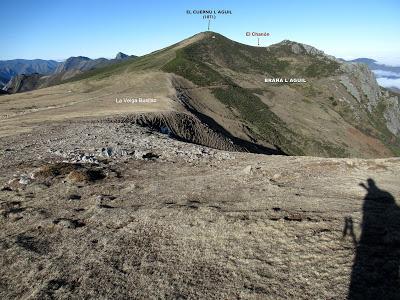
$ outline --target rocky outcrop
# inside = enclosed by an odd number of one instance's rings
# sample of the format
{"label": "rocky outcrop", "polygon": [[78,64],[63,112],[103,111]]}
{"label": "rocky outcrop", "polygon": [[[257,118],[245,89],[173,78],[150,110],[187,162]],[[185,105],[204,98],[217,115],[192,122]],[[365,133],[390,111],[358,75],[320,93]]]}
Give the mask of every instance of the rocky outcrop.
{"label": "rocky outcrop", "polygon": [[341,63],[341,70],[346,74],[341,77],[341,83],[345,86],[349,93],[353,95],[357,100],[359,102],[363,101],[367,108],[369,112],[379,104],[380,98],[382,94],[379,86],[374,75],[367,65],[363,64],[355,63]]}
{"label": "rocky outcrop", "polygon": [[361,101],[361,97],[359,92],[357,88],[355,87],[351,81],[351,79],[346,75],[342,75],[340,78],[340,82],[344,85],[348,92],[349,93],[359,102]]}
{"label": "rocky outcrop", "polygon": [[294,41],[286,40],[285,40],[280,43],[280,44],[285,45],[287,45],[291,47],[291,51],[295,54],[299,54],[318,55],[325,55],[323,51],[317,49],[309,45],[295,42]]}
{"label": "rocky outcrop", "polygon": [[[383,119],[388,130],[397,137],[400,137],[400,115],[399,98],[391,93],[387,90],[379,86],[374,74],[365,63],[342,62],[340,69],[344,74],[340,76],[340,83],[346,88],[347,92],[353,96],[361,106],[365,106],[368,112],[378,114],[374,117],[382,118]],[[353,108],[353,113],[358,115],[358,111]],[[381,104],[381,109],[377,109],[379,104]]]}
{"label": "rocky outcrop", "polygon": [[384,118],[386,119],[386,123],[387,127],[390,131],[391,132],[398,137],[400,137],[400,109],[399,100],[398,96],[394,96],[386,99],[386,108],[384,112]]}
{"label": "rocky outcrop", "polygon": [[13,93],[23,92],[28,91],[39,88],[41,84],[41,79],[43,75],[37,73],[33,73],[35,74],[27,75],[23,74],[14,76],[4,87],[3,90],[8,93],[12,94]]}

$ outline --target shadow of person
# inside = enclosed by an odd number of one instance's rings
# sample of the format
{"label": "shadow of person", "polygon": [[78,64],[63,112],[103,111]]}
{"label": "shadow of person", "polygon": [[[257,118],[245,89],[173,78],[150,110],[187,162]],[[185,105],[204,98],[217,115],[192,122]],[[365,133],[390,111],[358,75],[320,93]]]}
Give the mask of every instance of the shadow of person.
{"label": "shadow of person", "polygon": [[363,209],[363,215],[361,227],[362,230],[360,238],[356,246],[356,251],[353,265],[349,290],[348,299],[400,299],[400,284],[399,269],[400,241],[399,235],[400,231],[400,208],[396,205],[394,197],[388,192],[378,188],[373,179],[369,178],[366,185],[363,183],[359,184],[366,189],[367,193],[364,198]]}

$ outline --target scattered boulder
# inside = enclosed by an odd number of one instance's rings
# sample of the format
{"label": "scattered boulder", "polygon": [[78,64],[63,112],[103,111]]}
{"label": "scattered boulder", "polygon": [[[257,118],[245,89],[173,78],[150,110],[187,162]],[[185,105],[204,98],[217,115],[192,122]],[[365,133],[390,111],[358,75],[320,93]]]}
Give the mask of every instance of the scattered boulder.
{"label": "scattered boulder", "polygon": [[103,156],[107,157],[111,157],[113,153],[113,149],[110,147],[105,147],[107,148],[102,148],[101,152]]}
{"label": "scattered boulder", "polygon": [[251,175],[253,173],[253,169],[251,165],[249,165],[245,167],[242,171],[243,173],[247,175]]}
{"label": "scattered boulder", "polygon": [[290,221],[296,221],[301,222],[303,220],[303,216],[301,214],[297,213],[291,213],[287,215],[284,218],[285,220]]}
{"label": "scattered boulder", "polygon": [[80,162],[85,163],[97,164],[98,162],[98,161],[93,155],[85,154],[84,155],[83,154],[79,160]]}
{"label": "scattered boulder", "polygon": [[74,229],[76,228],[85,226],[85,223],[79,220],[73,220],[64,218],[60,218],[53,221],[53,224],[58,225],[65,228]]}
{"label": "scattered boulder", "polygon": [[21,175],[19,181],[20,184],[25,185],[29,184],[31,181],[31,179],[26,175]]}
{"label": "scattered boulder", "polygon": [[151,152],[149,152],[143,155],[142,156],[143,159],[147,160],[151,160],[159,158],[159,155],[156,154]]}
{"label": "scattered boulder", "polygon": [[13,190],[17,190],[24,187],[25,185],[20,183],[20,179],[18,178],[12,178],[14,179],[10,179],[7,183],[7,187]]}
{"label": "scattered boulder", "polygon": [[81,196],[77,194],[71,194],[67,196],[67,199],[70,200],[80,200],[81,198]]}

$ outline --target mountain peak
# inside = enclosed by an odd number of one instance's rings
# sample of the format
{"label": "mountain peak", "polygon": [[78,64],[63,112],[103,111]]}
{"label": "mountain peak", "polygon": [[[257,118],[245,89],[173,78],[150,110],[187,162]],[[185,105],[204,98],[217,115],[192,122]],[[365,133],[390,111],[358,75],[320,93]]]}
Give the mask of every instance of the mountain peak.
{"label": "mountain peak", "polygon": [[272,46],[278,46],[282,45],[289,46],[291,51],[295,54],[300,54],[319,55],[325,55],[325,53],[321,50],[309,45],[289,40],[283,40],[283,41]]}
{"label": "mountain peak", "polygon": [[[268,47],[274,48],[285,47],[285,50],[297,55],[302,54],[310,55],[315,56],[327,56],[323,51],[316,48],[310,45],[301,43],[294,41],[286,39],[276,44],[274,44]],[[225,36],[215,32],[211,31],[205,31],[197,34],[185,40],[187,42],[195,42],[211,38],[222,39],[228,42],[234,43],[236,46],[241,43],[235,41],[230,39]],[[245,46],[254,47],[246,44],[241,44]],[[329,57],[333,59],[333,57]]]}
{"label": "mountain peak", "polygon": [[372,64],[377,63],[377,61],[373,59],[367,58],[359,58],[355,59],[349,61],[351,62],[364,63],[368,64]]}
{"label": "mountain peak", "polygon": [[82,60],[87,61],[92,60],[88,57],[82,56],[75,56],[77,57],[71,56],[73,57],[69,57],[66,61],[80,60],[80,61]]}
{"label": "mountain peak", "polygon": [[130,56],[121,52],[118,52],[115,58],[115,59],[120,60],[125,59],[129,57]]}
{"label": "mountain peak", "polygon": [[58,65],[57,70],[56,68],[55,73],[59,73],[75,69],[76,70],[81,70],[81,71],[90,69],[92,67],[91,65],[97,61],[102,61],[105,59],[101,59],[93,60],[87,57],[83,56],[77,56],[75,57],[70,57],[63,62],[62,64]]}

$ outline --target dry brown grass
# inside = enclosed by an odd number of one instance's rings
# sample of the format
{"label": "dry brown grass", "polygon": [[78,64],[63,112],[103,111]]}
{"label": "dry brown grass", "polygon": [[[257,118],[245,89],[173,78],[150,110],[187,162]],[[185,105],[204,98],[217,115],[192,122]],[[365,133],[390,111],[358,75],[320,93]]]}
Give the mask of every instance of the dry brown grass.
{"label": "dry brown grass", "polygon": [[[109,77],[99,80],[73,82],[34,91],[4,96],[0,97],[0,136],[8,136],[32,130],[36,125],[48,122],[62,121],[79,118],[100,117],[139,112],[156,112],[170,110],[174,104],[170,98],[172,91],[168,74],[155,71],[146,72],[133,72]],[[157,98],[157,103],[116,103],[116,98],[120,99],[127,98]],[[32,109],[32,100],[36,105]]]}
{"label": "dry brown grass", "polygon": [[79,170],[74,170],[70,172],[66,178],[69,182],[73,183],[84,182],[93,182],[105,178],[105,176],[101,170],[91,169],[83,169]]}
{"label": "dry brown grass", "polygon": [[88,175],[84,172],[76,170],[74,170],[69,173],[66,179],[70,182],[73,183],[81,182],[85,182],[89,181],[89,179]]}
{"label": "dry brown grass", "polygon": [[61,175],[65,175],[67,174],[78,167],[79,166],[71,164],[65,163],[56,163],[54,164],[47,164],[38,168],[37,170],[33,171],[32,176],[33,178],[38,179],[45,179],[58,176]]}

